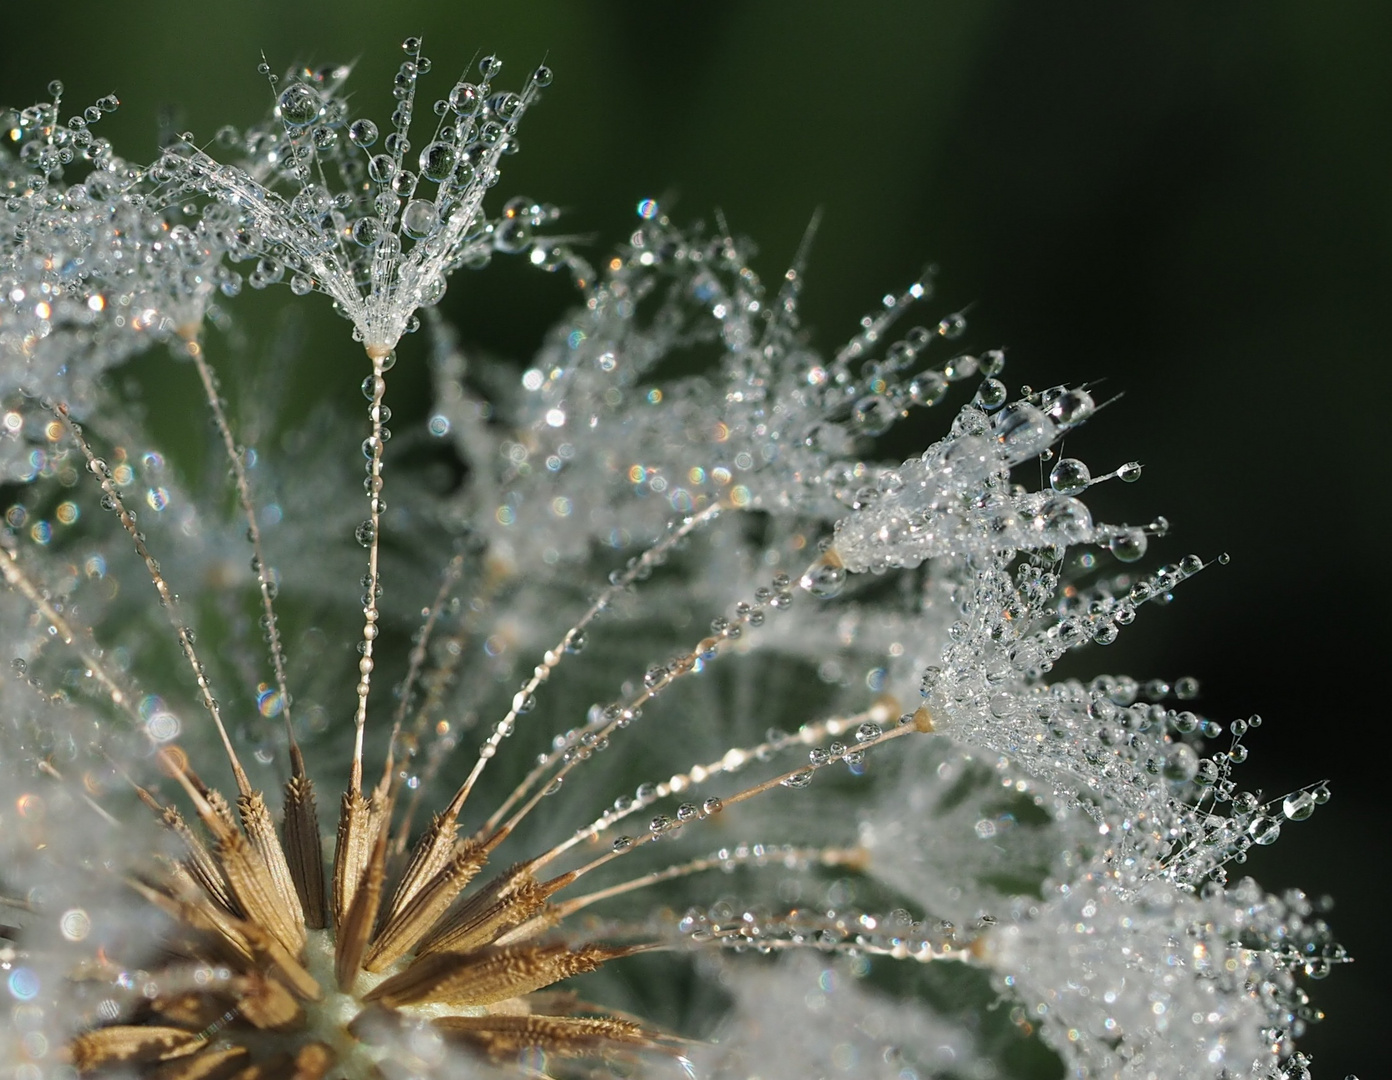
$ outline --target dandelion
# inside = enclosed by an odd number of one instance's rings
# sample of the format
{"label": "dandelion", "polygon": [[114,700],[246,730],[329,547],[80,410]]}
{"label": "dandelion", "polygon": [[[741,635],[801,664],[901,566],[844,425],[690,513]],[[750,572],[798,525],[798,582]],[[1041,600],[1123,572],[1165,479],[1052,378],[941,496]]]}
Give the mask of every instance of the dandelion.
{"label": "dandelion", "polygon": [[[1193,679],[1061,676],[1224,556],[1135,569],[1168,526],[1099,523],[1083,498],[1094,485],[1139,479],[1132,461],[1099,470],[1056,454],[1062,437],[1102,409],[1087,386],[1007,393],[1002,352],[964,353],[960,313],[899,329],[933,300],[927,277],[890,296],[830,358],[809,347],[797,320],[806,249],[770,293],[730,229],[679,228],[653,199],[641,202],[633,235],[598,271],[532,232],[551,212],[513,200],[493,222],[480,205],[544,72],[521,95],[495,94],[496,59],[443,100],[417,175],[405,167],[417,79],[430,65],[409,38],[387,142],[346,108],[342,69],[294,72],[276,87],[274,123],[219,138],[243,160],[221,166],[185,139],[149,169],[118,168],[109,206],[195,240],[194,276],[152,256],[139,272],[161,296],[169,341],[198,374],[237,499],[233,523],[184,492],[105,399],[80,422],[63,389],[14,367],[10,385],[43,392],[11,401],[11,443],[41,429],[46,454],[0,533],[0,572],[13,594],[0,613],[13,674],[1,684],[4,795],[0,965],[13,1004],[3,1046],[11,1074],[152,1076],[591,1075],[595,1072],[999,1077],[1041,1057],[1078,1075],[1298,1077],[1308,1064],[1293,1043],[1315,1012],[1302,983],[1345,959],[1316,908],[1299,892],[1276,898],[1229,870],[1330,797],[1322,783],[1265,802],[1236,781],[1255,717],[1222,725],[1191,710]],[[257,259],[249,283],[329,293],[369,353],[364,519],[309,450],[280,471],[239,441],[201,333],[213,293],[238,291],[224,260]],[[530,245],[540,265],[573,269],[581,299],[521,376],[468,355],[432,308],[453,268]],[[415,446],[446,448],[464,478],[454,491],[427,493],[399,470],[409,509],[388,508],[386,373],[419,308],[428,309],[436,406]],[[338,580],[334,527],[355,539],[356,660],[339,663],[294,600]],[[964,384],[972,390],[939,440],[904,462],[877,461],[877,437]],[[106,294],[116,256],[59,288],[34,259],[34,231],[17,230],[4,247],[6,280],[62,297]],[[78,202],[50,129],[26,156],[23,208],[61,215]],[[50,331],[51,347],[80,379],[124,356],[115,338]],[[707,372],[674,377],[664,362],[693,347],[714,355]],[[223,572],[229,531],[246,534],[252,575]],[[319,793],[346,774],[333,829],[321,828]],[[114,516],[114,538],[51,526],[99,519]],[[411,571],[440,552],[437,582]],[[21,128],[54,127],[46,106]]]}

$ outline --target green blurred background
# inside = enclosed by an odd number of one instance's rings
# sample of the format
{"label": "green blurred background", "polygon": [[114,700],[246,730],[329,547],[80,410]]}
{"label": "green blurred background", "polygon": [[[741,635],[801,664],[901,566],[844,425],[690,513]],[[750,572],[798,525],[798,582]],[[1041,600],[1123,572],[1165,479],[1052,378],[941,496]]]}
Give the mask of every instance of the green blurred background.
{"label": "green blurred background", "polygon": [[[1138,456],[1147,470],[1138,487],[1095,492],[1099,516],[1143,521],[1164,512],[1176,528],[1153,558],[1231,551],[1232,564],[1183,587],[1175,609],[1149,612],[1095,663],[1141,677],[1200,675],[1207,714],[1224,721],[1258,710],[1267,718],[1241,776],[1273,795],[1323,776],[1333,779],[1335,800],[1249,864],[1264,884],[1336,895],[1333,922],[1358,961],[1315,989],[1330,1017],[1305,1039],[1319,1076],[1375,1075],[1392,1000],[1378,867],[1386,861],[1385,648],[1387,588],[1377,568],[1385,536],[1389,381],[1383,316],[1392,276],[1389,122],[1392,117],[1392,6],[1272,1],[1259,4],[903,3],[501,3],[248,0],[232,3],[69,1],[43,18],[5,0],[7,34],[0,46],[0,103],[26,106],[59,76],[73,111],[113,90],[124,104],[99,126],[128,159],[153,158],[161,124],[209,139],[222,123],[249,124],[268,109],[271,94],[255,70],[263,50],[273,69],[356,59],[354,109],[384,122],[402,36],[423,33],[440,95],[474,56],[496,51],[517,83],[544,57],[557,80],[521,128],[522,154],[507,161],[501,188],[561,205],[566,229],[593,237],[596,257],[626,234],[637,199],[660,195],[677,219],[707,218],[715,207],[760,243],[764,278],[779,274],[816,209],[824,210],[803,307],[824,347],[843,341],[884,292],[902,288],[930,258],[942,268],[932,317],[970,304],[968,345],[1009,347],[1008,384],[1106,379],[1102,395],[1125,395],[1068,442],[1099,473]],[[572,295],[566,282],[514,264],[456,280],[444,305],[470,342],[524,360]],[[361,357],[318,297],[311,349],[323,359],[300,388],[338,396],[357,416]],[[228,305],[253,323],[292,300],[284,289]],[[196,409],[167,409],[169,426],[203,439]],[[393,393],[424,392],[403,365]],[[141,374],[158,384],[165,369],[150,363]]]}

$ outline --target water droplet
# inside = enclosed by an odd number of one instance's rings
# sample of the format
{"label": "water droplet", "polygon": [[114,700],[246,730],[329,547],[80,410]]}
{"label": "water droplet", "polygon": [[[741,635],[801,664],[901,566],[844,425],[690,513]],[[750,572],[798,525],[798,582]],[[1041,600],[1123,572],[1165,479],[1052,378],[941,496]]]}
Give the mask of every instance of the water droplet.
{"label": "water droplet", "polygon": [[782,786],[793,788],[801,788],[809,785],[813,776],[813,771],[810,769],[804,769],[793,773],[783,778],[780,782]]}
{"label": "water droplet", "polygon": [[856,742],[862,743],[871,741],[879,737],[882,733],[882,729],[879,724],[872,722],[865,722],[858,726],[855,735]]}
{"label": "water droplet", "polygon": [[1274,843],[1279,837],[1281,824],[1278,819],[1267,816],[1259,816],[1252,821],[1247,830],[1248,834],[1256,844],[1265,846]]}
{"label": "water droplet", "polygon": [[800,580],[800,587],[819,599],[829,599],[839,594],[844,586],[847,573],[839,558],[829,551],[809,567]]}
{"label": "water droplet", "polygon": [[1293,821],[1300,821],[1308,819],[1313,813],[1316,804],[1312,793],[1308,791],[1303,791],[1287,795],[1283,801],[1282,806],[1283,813],[1286,818]]}
{"label": "water droplet", "polygon": [[1147,549],[1148,541],[1146,533],[1141,528],[1129,528],[1118,531],[1109,539],[1109,548],[1114,557],[1123,562],[1134,562],[1143,557]]}
{"label": "water droplet", "polygon": [[370,520],[365,520],[356,527],[354,535],[357,541],[360,545],[366,548],[371,546],[376,534],[374,523]]}
{"label": "water droplet", "polygon": [[1123,465],[1117,470],[1116,474],[1123,482],[1130,483],[1136,482],[1141,477],[1142,471],[1142,465],[1138,462],[1133,461]]}
{"label": "water droplet", "polygon": [[1015,464],[1036,456],[1049,446],[1056,434],[1055,426],[1040,409],[1026,401],[1017,401],[995,415],[992,422],[996,439],[1005,452],[1008,462]]}
{"label": "water droplet", "polygon": [[480,99],[479,91],[474,85],[466,82],[460,82],[453,87],[448,96],[448,103],[462,118],[472,117],[478,110]]}
{"label": "water droplet", "polygon": [[632,847],[634,843],[634,839],[630,836],[626,835],[621,835],[612,840],[611,849],[616,852],[624,851]]}
{"label": "water droplet", "polygon": [[420,172],[428,180],[439,182],[448,179],[453,170],[456,159],[455,149],[450,143],[438,140],[430,143],[421,151],[418,161]]}
{"label": "water droplet", "polygon": [[924,371],[911,380],[908,387],[910,399],[914,404],[922,406],[932,406],[941,400],[946,393],[947,383],[943,376],[935,371]]}
{"label": "water droplet", "polygon": [[898,411],[887,397],[878,394],[867,396],[856,402],[853,411],[853,421],[866,435],[877,436],[888,430],[898,416]]}
{"label": "water droplet", "polygon": [[353,122],[348,129],[348,135],[350,140],[357,145],[366,148],[375,144],[379,135],[379,129],[375,123],[367,119],[360,119]]}
{"label": "water droplet", "polygon": [[294,83],[286,88],[279,97],[278,104],[282,120],[290,127],[304,127],[313,122],[318,116],[323,103],[319,93],[313,88],[303,83]]}
{"label": "water droplet", "polygon": [[1005,384],[997,379],[991,378],[984,381],[978,391],[976,396],[978,403],[988,410],[993,410],[1004,404],[1008,393]]}
{"label": "water droplet", "polygon": [[1085,489],[1091,481],[1090,471],[1085,463],[1075,458],[1062,458],[1054,466],[1049,475],[1050,484],[1054,491],[1064,494],[1075,494]]}
{"label": "water droplet", "polygon": [[397,166],[393,157],[387,154],[378,154],[370,159],[368,165],[368,175],[374,181],[380,184],[384,184],[390,182],[396,174]]}
{"label": "water droplet", "polygon": [[439,213],[434,203],[420,198],[408,203],[402,215],[402,229],[410,237],[419,239],[429,236],[439,226]]}
{"label": "water droplet", "polygon": [[352,237],[357,244],[361,244],[365,248],[369,248],[383,237],[387,230],[386,224],[378,217],[361,217],[352,224]]}
{"label": "water droplet", "polygon": [[1069,389],[1064,391],[1050,403],[1046,414],[1061,428],[1070,428],[1083,422],[1094,412],[1096,407],[1092,398],[1086,391],[1079,389]]}

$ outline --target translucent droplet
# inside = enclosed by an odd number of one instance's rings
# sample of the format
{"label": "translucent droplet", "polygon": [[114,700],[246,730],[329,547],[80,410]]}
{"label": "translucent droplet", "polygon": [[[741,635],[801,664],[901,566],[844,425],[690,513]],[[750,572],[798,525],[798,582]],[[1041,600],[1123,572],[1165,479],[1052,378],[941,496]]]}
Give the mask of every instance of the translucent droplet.
{"label": "translucent droplet", "polygon": [[1003,449],[1009,462],[1015,464],[1036,456],[1049,446],[1055,436],[1055,427],[1040,409],[1026,401],[1018,401],[996,414],[992,420],[996,439]]}
{"label": "translucent droplet", "polygon": [[1074,494],[1085,489],[1091,481],[1090,471],[1085,463],[1075,458],[1062,458],[1054,466],[1049,475],[1050,485],[1057,492],[1064,494]]}
{"label": "translucent droplet", "polygon": [[1144,557],[1148,544],[1147,534],[1141,528],[1128,528],[1115,533],[1109,541],[1109,548],[1114,557],[1123,562],[1134,562]]}
{"label": "translucent droplet", "polygon": [[360,545],[366,548],[371,546],[375,537],[375,527],[371,520],[365,520],[356,527],[354,535],[357,541]]}
{"label": "translucent droplet", "polygon": [[402,215],[402,229],[409,237],[420,239],[429,236],[439,226],[439,215],[435,204],[427,200],[420,199],[409,202]]}
{"label": "translucent droplet", "polygon": [[1256,844],[1265,846],[1274,843],[1279,837],[1281,824],[1278,819],[1266,816],[1259,816],[1252,821],[1247,830],[1248,834]]}
{"label": "translucent droplet", "polygon": [[853,420],[863,433],[873,436],[886,432],[897,417],[897,410],[886,396],[876,394],[865,397],[856,402],[853,411]]}
{"label": "translucent droplet", "polygon": [[1132,483],[1138,480],[1142,473],[1142,465],[1138,462],[1130,462],[1121,466],[1117,471],[1117,475],[1123,482]]}
{"label": "translucent droplet", "polygon": [[813,771],[810,769],[804,769],[793,773],[783,778],[780,782],[782,786],[793,788],[801,788],[809,785],[813,776]]}
{"label": "translucent droplet", "polygon": [[384,184],[390,182],[396,174],[397,166],[393,157],[387,154],[378,154],[370,159],[368,166],[368,175],[373,181]]}
{"label": "translucent droplet", "polygon": [[281,118],[289,127],[305,127],[318,118],[323,103],[319,93],[312,87],[303,83],[293,83],[281,93],[278,102]]}
{"label": "translucent droplet", "polygon": [[448,96],[448,103],[460,116],[465,118],[473,116],[478,109],[480,98],[478,90],[473,84],[462,82],[453,87]]}
{"label": "translucent droplet", "polygon": [[1313,813],[1316,804],[1312,792],[1303,791],[1287,795],[1283,801],[1282,806],[1283,813],[1286,818],[1293,821],[1300,821],[1308,819]]}
{"label": "translucent droplet", "polygon": [[450,143],[438,140],[430,143],[421,151],[418,161],[420,172],[428,180],[439,182],[448,179],[453,170],[456,159],[455,149]]}
{"label": "translucent droplet", "polygon": [[803,589],[819,599],[829,599],[839,594],[844,586],[847,573],[839,558],[830,557],[830,552],[809,567],[798,583]]}
{"label": "translucent droplet", "polygon": [[908,388],[910,400],[919,406],[932,406],[941,400],[946,393],[947,383],[943,376],[935,371],[924,371],[912,379]]}
{"label": "translucent droplet", "polygon": [[1070,428],[1083,422],[1094,412],[1096,407],[1092,398],[1086,391],[1079,389],[1069,389],[1062,392],[1048,407],[1047,414],[1060,428]]}
{"label": "translucent droplet", "polygon": [[988,410],[992,410],[999,407],[1005,403],[1008,393],[1005,384],[998,379],[990,378],[983,382],[976,395],[978,403]]}
{"label": "translucent droplet", "polygon": [[348,135],[350,140],[357,145],[365,148],[373,146],[378,139],[379,133],[377,125],[369,119],[360,119],[353,122],[348,129]]}

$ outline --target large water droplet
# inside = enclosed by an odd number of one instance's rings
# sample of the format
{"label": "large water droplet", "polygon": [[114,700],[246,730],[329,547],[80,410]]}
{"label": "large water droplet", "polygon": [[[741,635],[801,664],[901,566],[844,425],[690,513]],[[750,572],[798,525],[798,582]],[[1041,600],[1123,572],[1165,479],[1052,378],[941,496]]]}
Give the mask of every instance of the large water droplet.
{"label": "large water droplet", "polygon": [[1139,528],[1129,528],[1121,530],[1112,536],[1109,542],[1109,547],[1114,557],[1123,562],[1135,562],[1144,556],[1149,542],[1145,532]]}
{"label": "large water droplet", "polygon": [[1313,796],[1308,790],[1287,795],[1283,801],[1282,806],[1283,813],[1287,819],[1295,821],[1307,820],[1313,814],[1316,803]]}
{"label": "large water droplet", "polygon": [[1050,484],[1054,491],[1064,494],[1074,494],[1085,489],[1091,481],[1090,471],[1085,463],[1075,458],[1062,458],[1055,465],[1049,475]]}
{"label": "large water droplet", "polygon": [[821,599],[828,599],[838,595],[844,586],[847,573],[839,558],[828,552],[809,567],[800,580],[799,585],[812,595]]}
{"label": "large water droplet", "polygon": [[279,97],[278,104],[282,120],[290,127],[303,127],[309,125],[318,117],[322,104],[322,99],[315,89],[303,83],[294,83],[286,88]]}
{"label": "large water droplet", "polygon": [[429,236],[439,226],[439,215],[435,204],[427,200],[417,199],[408,203],[402,215],[402,229],[410,237],[419,239]]}

